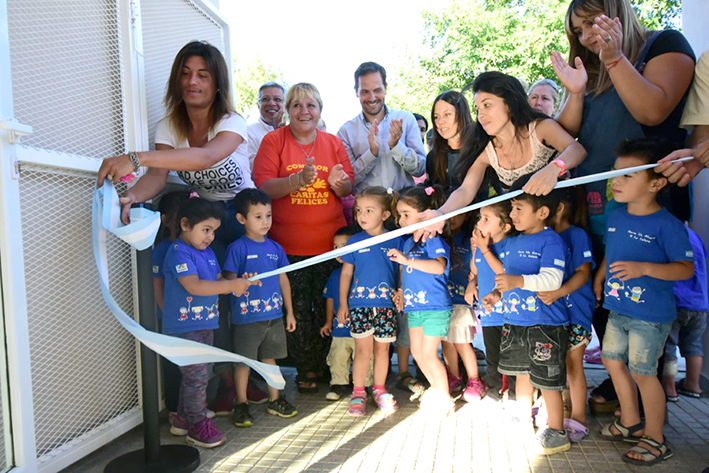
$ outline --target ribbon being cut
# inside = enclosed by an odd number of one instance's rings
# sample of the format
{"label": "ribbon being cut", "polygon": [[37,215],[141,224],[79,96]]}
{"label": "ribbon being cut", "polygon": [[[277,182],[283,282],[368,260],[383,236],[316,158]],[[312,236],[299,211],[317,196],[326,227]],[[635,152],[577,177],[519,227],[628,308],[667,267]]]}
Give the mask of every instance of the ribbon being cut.
{"label": "ribbon being cut", "polygon": [[[101,290],[108,306],[121,325],[141,342],[157,353],[180,366],[202,363],[225,362],[242,362],[258,372],[274,388],[283,389],[285,382],[277,366],[264,364],[214,347],[146,330],[120,308],[112,296],[109,289],[105,238],[108,230],[139,251],[152,246],[160,224],[160,214],[143,208],[131,208],[131,224],[123,225],[120,220],[120,202],[113,184],[106,180],[103,186],[95,191],[93,206],[93,239],[94,253],[100,277]],[[523,192],[514,191],[460,209],[438,217],[377,236],[268,272],[257,275],[252,280],[262,279],[308,267],[412,232],[438,222],[444,221],[454,216],[469,212],[491,204],[514,198]],[[630,168],[626,168],[558,182],[555,188],[565,188],[613,178],[619,176],[654,168],[658,164],[650,164]],[[686,157],[676,161],[689,161],[694,157]]]}

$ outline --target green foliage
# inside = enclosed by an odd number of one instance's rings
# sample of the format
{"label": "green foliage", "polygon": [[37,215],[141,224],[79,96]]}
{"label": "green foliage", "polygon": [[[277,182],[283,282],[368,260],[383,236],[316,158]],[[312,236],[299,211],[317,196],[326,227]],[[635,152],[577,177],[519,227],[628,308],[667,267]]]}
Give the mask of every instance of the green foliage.
{"label": "green foliage", "polygon": [[236,109],[240,114],[246,118],[255,113],[258,114],[257,98],[259,87],[266,82],[274,81],[280,84],[287,90],[288,86],[281,70],[276,67],[264,64],[258,56],[249,63],[239,62],[237,55],[235,53],[234,58],[235,69],[233,75],[235,99],[234,100]]}
{"label": "green foliage", "polygon": [[[529,84],[541,78],[556,78],[550,63],[550,51],[559,51],[565,56],[568,52],[568,42],[564,29],[564,18],[570,0],[455,0],[444,10],[423,11],[425,52],[418,55],[409,54],[405,64],[393,70],[388,100],[393,107],[419,113],[429,118],[433,100],[440,92],[451,89],[460,90],[483,71],[498,70],[515,76]],[[649,28],[677,27],[681,10],[681,0],[633,0],[641,21]]]}

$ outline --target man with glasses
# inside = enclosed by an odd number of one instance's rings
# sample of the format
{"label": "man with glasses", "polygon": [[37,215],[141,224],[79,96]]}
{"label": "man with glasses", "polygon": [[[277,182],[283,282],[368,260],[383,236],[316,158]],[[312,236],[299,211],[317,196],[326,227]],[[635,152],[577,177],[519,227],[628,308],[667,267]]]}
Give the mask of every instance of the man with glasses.
{"label": "man with glasses", "polygon": [[257,103],[258,103],[260,114],[258,121],[252,124],[247,127],[248,139],[248,151],[251,168],[253,171],[253,162],[264,136],[268,133],[284,125],[283,120],[284,111],[285,93],[284,87],[275,82],[267,82],[259,88]]}

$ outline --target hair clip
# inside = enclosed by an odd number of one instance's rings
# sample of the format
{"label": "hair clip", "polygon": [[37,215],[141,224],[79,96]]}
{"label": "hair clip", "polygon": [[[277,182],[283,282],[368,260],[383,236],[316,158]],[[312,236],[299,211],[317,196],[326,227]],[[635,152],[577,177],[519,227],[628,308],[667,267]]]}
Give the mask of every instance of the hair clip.
{"label": "hair clip", "polygon": [[194,198],[198,198],[200,197],[198,193],[193,191],[193,192],[190,193],[189,196],[190,199]]}
{"label": "hair clip", "polygon": [[428,196],[432,195],[435,191],[434,187],[430,186],[425,188],[425,191]]}
{"label": "hair clip", "polygon": [[131,174],[124,176],[119,179],[120,181],[128,183],[132,183],[136,176],[134,175],[136,174],[131,173]]}
{"label": "hair clip", "polygon": [[386,191],[388,193],[386,194],[393,195],[394,192],[393,188],[389,187],[389,189],[388,187]]}

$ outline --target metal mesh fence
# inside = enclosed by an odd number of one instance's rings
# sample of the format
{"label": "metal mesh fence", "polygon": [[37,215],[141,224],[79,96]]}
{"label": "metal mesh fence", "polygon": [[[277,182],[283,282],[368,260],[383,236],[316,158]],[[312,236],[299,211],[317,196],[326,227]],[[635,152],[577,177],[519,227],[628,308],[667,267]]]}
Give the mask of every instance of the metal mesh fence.
{"label": "metal mesh fence", "polygon": [[[5,421],[3,409],[7,402],[5,398],[6,394],[5,395],[4,389],[0,389],[0,471],[6,471],[10,465],[8,465],[8,458],[6,448],[5,425]],[[0,301],[2,297],[0,293]]]}
{"label": "metal mesh fence", "polygon": [[224,40],[221,26],[195,4],[185,0],[142,0],[141,5],[141,16],[143,36],[143,48],[150,149],[154,149],[154,135],[157,122],[164,116],[163,100],[173,60],[180,49],[187,43],[193,40],[205,40],[224,52]]}
{"label": "metal mesh fence", "polygon": [[[21,227],[24,249],[28,318],[37,454],[40,459],[54,450],[95,429],[109,428],[106,423],[136,408],[139,404],[136,365],[136,343],[133,337],[119,325],[107,307],[101,294],[92,248],[91,204],[95,177],[90,173],[56,171],[45,168],[23,165],[20,177],[20,207],[22,219]],[[111,292],[122,308],[130,315],[133,311],[133,290],[130,249],[127,244],[110,234],[107,241],[107,251]]]}
{"label": "metal mesh fence", "polygon": [[102,158],[123,153],[125,145],[123,118],[124,103],[122,91],[120,21],[118,6],[128,3],[100,0],[7,0],[13,91],[16,117],[20,122],[33,126],[35,133],[23,139],[23,145],[94,158]]}

